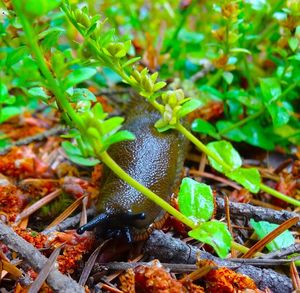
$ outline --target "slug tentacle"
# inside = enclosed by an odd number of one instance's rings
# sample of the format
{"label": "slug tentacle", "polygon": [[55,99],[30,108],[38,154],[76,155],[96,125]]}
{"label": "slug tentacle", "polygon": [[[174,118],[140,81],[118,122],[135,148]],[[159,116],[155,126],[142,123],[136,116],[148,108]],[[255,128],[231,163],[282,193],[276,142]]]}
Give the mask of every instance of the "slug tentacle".
{"label": "slug tentacle", "polygon": [[82,226],[77,229],[77,234],[82,234],[86,231],[89,231],[96,227],[97,231],[97,235],[98,237],[102,236],[106,238],[112,238],[110,237],[119,238],[122,236],[124,236],[128,242],[132,242],[132,233],[130,227],[136,227],[136,221],[143,220],[146,218],[145,213],[139,213],[125,212],[117,214],[106,213],[102,213],[90,221],[86,224]]}

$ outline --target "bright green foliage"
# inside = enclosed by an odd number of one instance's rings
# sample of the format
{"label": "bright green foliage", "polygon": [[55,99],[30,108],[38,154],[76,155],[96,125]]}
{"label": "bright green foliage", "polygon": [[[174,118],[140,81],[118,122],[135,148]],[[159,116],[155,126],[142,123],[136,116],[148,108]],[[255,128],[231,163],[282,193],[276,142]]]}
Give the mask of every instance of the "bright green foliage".
{"label": "bright green foliage", "polygon": [[[193,124],[193,129],[219,139],[223,137],[238,142],[244,142],[269,150],[274,149],[276,145],[286,146],[299,143],[299,120],[295,112],[300,112],[297,103],[300,71],[299,44],[300,26],[290,28],[281,21],[298,16],[299,7],[292,1],[226,1],[192,1],[188,7],[177,7],[177,2],[155,1],[145,8],[142,1],[130,1],[125,4],[121,1],[109,5],[102,11],[96,11],[92,1],[80,7],[76,1],[47,0],[29,1],[13,0],[15,11],[5,10],[5,20],[0,23],[1,48],[0,55],[0,90],[1,122],[20,113],[25,105],[30,105],[29,109],[36,108],[40,100],[58,109],[71,128],[70,133],[65,136],[74,140],[76,145],[67,142],[62,145],[70,159],[81,165],[94,165],[103,158],[110,162],[106,152],[111,144],[134,139],[134,135],[126,130],[120,130],[124,119],[120,117],[109,118],[91,92],[84,88],[88,85],[111,87],[122,81],[137,92],[162,114],[156,125],[159,131],[165,131],[171,128],[181,131],[202,151],[207,153],[212,167],[256,193],[261,185],[258,170],[241,168],[242,162],[237,151],[227,141],[212,142],[207,147],[194,137],[181,125],[182,119],[189,113],[208,102],[217,102],[223,105],[225,111],[212,117],[218,120],[215,127],[207,121],[197,119]],[[228,251],[231,238],[224,224],[216,222],[208,222],[189,233],[196,238],[212,245],[220,256],[225,257]],[[188,215],[202,220],[210,218],[211,210],[210,192],[207,188],[190,182],[183,182],[183,202],[194,200],[194,189],[202,189],[206,211],[197,208],[202,202],[189,209],[185,202],[182,207]],[[114,171],[138,189],[138,184],[113,165]],[[173,79],[174,83],[169,85],[160,79]],[[140,57],[135,56],[140,48],[143,59],[139,65]],[[99,12],[109,18],[109,25],[106,19],[100,17]],[[183,219],[186,224],[193,228],[191,221]]]}
{"label": "bright green foliage", "polygon": [[219,139],[220,137],[216,130],[216,129],[213,124],[210,123],[205,120],[197,118],[197,119],[194,120],[191,126],[191,129],[195,132],[206,134],[207,134],[216,139]]}
{"label": "bright green foliage", "polygon": [[214,211],[214,201],[212,192],[211,187],[207,185],[196,181],[190,178],[184,178],[182,181],[178,197],[179,209],[182,213],[191,219],[195,222],[205,221],[209,220],[212,216]]}
{"label": "bright green foliage", "polygon": [[261,180],[259,172],[256,168],[236,168],[238,169],[229,172],[225,172],[226,176],[230,178],[244,186],[245,188],[254,193],[256,193],[260,190],[260,186]]}
{"label": "bright green foliage", "polygon": [[197,228],[189,232],[188,235],[200,241],[208,244],[212,246],[221,258],[225,258],[228,254],[229,250],[231,246],[231,242],[232,238],[227,228],[226,224],[219,222],[213,221],[203,223]]}
{"label": "bright green foliage", "polygon": [[[231,170],[234,170],[238,168],[242,165],[242,161],[240,156],[238,153],[229,142],[223,140],[221,141],[212,142],[207,145],[208,149],[212,151],[229,166]],[[209,157],[210,164],[212,165],[214,169],[218,170],[220,172],[224,173],[229,170],[223,169],[225,168],[216,162],[216,161]]]}
{"label": "bright green foliage", "polygon": [[251,192],[256,193],[260,190],[260,185],[261,181],[259,171],[255,168],[241,168],[242,162],[240,155],[238,153],[229,142],[225,141],[215,141],[217,142],[212,142],[207,145],[208,149],[214,152],[215,155],[219,158],[226,164],[227,164],[226,168],[222,165],[215,161],[213,158],[209,157],[209,161],[213,168],[223,173],[228,177],[239,183]]}
{"label": "bright green foliage", "polygon": [[91,158],[87,158],[81,153],[80,149],[71,143],[67,141],[62,142],[62,146],[66,153],[69,159],[76,164],[82,165],[85,166],[92,166],[97,165],[100,161],[97,159]]}
{"label": "bright green foliage", "polygon": [[[287,230],[286,230],[272,241],[267,244],[266,246],[269,250],[270,251],[274,251],[282,249],[294,244],[295,244],[295,240],[291,232]],[[279,225],[263,221],[256,222],[255,220],[251,219],[250,221],[250,225],[252,226],[259,238],[260,239],[264,238],[264,237],[270,233],[279,226]]]}
{"label": "bright green foliage", "polygon": [[198,224],[198,227],[189,232],[189,236],[190,236],[200,241],[208,244],[212,246],[220,257],[225,258],[229,251],[231,244],[231,236],[225,224],[215,221],[203,222],[210,220],[214,212],[214,200],[211,188],[207,185],[196,181],[190,178],[184,178],[181,184],[178,199],[179,208],[180,212]]}

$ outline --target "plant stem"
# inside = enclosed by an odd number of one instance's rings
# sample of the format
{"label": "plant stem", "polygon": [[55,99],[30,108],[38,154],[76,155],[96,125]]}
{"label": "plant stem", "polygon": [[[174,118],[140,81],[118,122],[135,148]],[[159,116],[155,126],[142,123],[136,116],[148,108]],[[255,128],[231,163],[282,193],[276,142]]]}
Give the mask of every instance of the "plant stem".
{"label": "plant stem", "polygon": [[270,187],[262,183],[260,185],[260,189],[272,195],[277,198],[294,205],[300,207],[300,201],[299,201],[284,194],[277,191],[278,190],[273,189]]}
{"label": "plant stem", "polygon": [[167,48],[161,53],[164,54],[165,54],[169,52],[177,41],[178,36],[186,21],[188,16],[197,2],[196,0],[192,1],[187,9],[185,9],[181,15],[180,21],[179,22],[172,36],[170,41],[168,43]]}
{"label": "plant stem", "polygon": [[35,33],[31,25],[19,6],[18,1],[13,1],[16,12],[19,18],[21,23],[29,46],[34,54],[37,63],[49,87],[49,90],[53,92],[54,95],[57,99],[59,107],[65,111],[61,111],[67,113],[72,122],[76,123],[82,129],[84,129],[83,123],[71,106],[68,102],[66,98],[64,93],[57,82],[54,78],[51,72],[47,66],[43,56],[43,54],[38,44],[38,41]]}
{"label": "plant stem", "polygon": [[220,131],[219,132],[220,135],[224,135],[226,133],[243,125],[247,123],[252,120],[253,120],[259,116],[264,113],[265,109],[263,107],[261,110],[257,112],[238,122]]}
{"label": "plant stem", "polygon": [[138,182],[129,175],[111,158],[107,152],[103,152],[98,156],[100,157],[102,162],[106,164],[115,174],[127,183],[139,191],[148,198],[152,201],[154,202],[169,213],[192,229],[196,228],[196,226],[193,221],[192,221],[186,217],[177,210],[174,208],[160,197],[154,193],[149,189],[143,185]]}
{"label": "plant stem", "polygon": [[291,91],[298,86],[299,86],[299,81],[294,83],[293,83],[287,87],[279,97],[278,99],[280,99],[284,97]]}
{"label": "plant stem", "polygon": [[199,148],[199,149],[207,155],[209,156],[219,164],[227,171],[230,171],[232,168],[222,160],[222,159],[209,149],[208,149],[206,145],[205,145],[200,141],[189,131],[181,124],[177,124],[176,127],[176,129],[180,132]]}
{"label": "plant stem", "polygon": [[213,87],[219,80],[222,76],[223,72],[223,70],[219,69],[211,78],[206,84],[208,86]]}
{"label": "plant stem", "polygon": [[249,64],[248,63],[246,54],[244,54],[243,59],[245,71],[247,78],[248,83],[249,81],[249,86],[252,93],[256,92],[255,91],[255,88],[253,80],[251,74],[249,67]]}
{"label": "plant stem", "polygon": [[[177,124],[175,128],[185,136],[193,143],[203,152],[207,154],[209,156],[224,168],[225,173],[230,172],[232,168],[213,152],[211,151],[203,144],[191,133],[183,126],[181,124]],[[260,189],[268,193],[273,196],[296,206],[300,206],[300,201],[299,201],[279,192],[276,190],[262,183],[260,183],[259,187],[261,188]]]}

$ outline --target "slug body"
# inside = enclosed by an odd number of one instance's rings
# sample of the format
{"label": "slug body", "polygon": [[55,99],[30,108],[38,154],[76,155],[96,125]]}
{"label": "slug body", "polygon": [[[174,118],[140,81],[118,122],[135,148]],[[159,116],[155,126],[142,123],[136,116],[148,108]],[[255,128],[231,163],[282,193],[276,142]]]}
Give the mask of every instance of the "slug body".
{"label": "slug body", "polygon": [[[169,130],[160,134],[154,126],[155,122],[160,118],[160,114],[150,105],[143,101],[138,104],[134,101],[130,105],[127,118],[123,128],[130,131],[135,134],[136,139],[132,141],[125,141],[112,145],[108,152],[113,159],[132,177],[137,181],[142,184],[167,201],[178,184],[181,171],[182,170],[186,146],[186,140],[180,133],[175,130]],[[100,215],[106,215],[105,224],[97,228],[100,234],[107,234],[119,237],[119,233],[114,232],[124,230],[128,241],[131,241],[131,235],[136,235],[145,231],[155,222],[159,221],[164,214],[161,208],[134,188],[129,185],[117,176],[107,167],[105,167],[101,190],[97,206]]]}

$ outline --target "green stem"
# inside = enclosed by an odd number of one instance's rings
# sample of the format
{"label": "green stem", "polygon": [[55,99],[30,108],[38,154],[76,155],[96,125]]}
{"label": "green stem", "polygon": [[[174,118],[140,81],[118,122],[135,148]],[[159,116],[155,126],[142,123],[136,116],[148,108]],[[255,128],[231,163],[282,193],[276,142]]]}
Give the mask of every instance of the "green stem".
{"label": "green stem", "polygon": [[254,83],[252,78],[248,63],[246,54],[244,54],[243,59],[245,70],[245,71],[251,92],[254,93],[255,91]]}
{"label": "green stem", "polygon": [[223,135],[228,132],[239,127],[240,127],[245,124],[252,120],[253,120],[259,116],[264,113],[265,109],[263,107],[261,110],[257,112],[238,122],[220,131],[219,132],[220,135]]}
{"label": "green stem", "polygon": [[275,190],[268,186],[262,183],[260,185],[260,189],[272,195],[277,198],[294,205],[300,207],[300,201],[297,200]]}
{"label": "green stem", "polygon": [[14,3],[15,11],[19,18],[26,36],[26,40],[34,55],[37,63],[42,73],[43,74],[48,85],[49,90],[52,91],[58,102],[59,106],[63,111],[67,113],[72,122],[77,124],[82,129],[84,129],[84,126],[81,120],[68,102],[63,91],[61,90],[60,86],[54,78],[51,72],[47,66],[43,56],[43,54],[38,44],[38,41],[35,33],[31,25],[22,11],[21,7],[19,7],[18,1],[13,1]]}
{"label": "green stem", "polygon": [[197,1],[194,0],[184,12],[182,13],[181,18],[172,36],[170,41],[168,43],[167,48],[161,53],[164,54],[165,54],[169,52],[177,41],[178,36],[186,21],[188,16],[193,8]]}
{"label": "green stem", "polygon": [[192,221],[186,217],[156,194],[146,187],[138,182],[130,176],[111,158],[107,152],[102,152],[99,156],[102,162],[108,166],[116,175],[140,192],[152,201],[154,202],[169,213],[192,229],[196,228],[196,226],[193,221]]}
{"label": "green stem", "polygon": [[232,168],[227,164],[218,156],[212,151],[205,145],[200,141],[189,131],[182,125],[181,124],[177,124],[176,127],[176,129],[180,132],[199,148],[199,149],[214,160],[223,167],[226,171],[230,171]]}
{"label": "green stem", "polygon": [[[181,124],[177,124],[175,128],[185,136],[193,143],[203,152],[207,154],[209,156],[224,168],[225,173],[230,172],[232,168],[213,152],[211,151],[192,134],[183,126]],[[273,189],[262,183],[260,183],[260,189],[266,192],[275,197],[287,202],[296,206],[300,206],[300,201],[299,201],[288,196]]]}
{"label": "green stem", "polygon": [[291,91],[299,85],[299,82],[294,82],[296,83],[293,83],[285,89],[281,95],[280,95],[279,99],[283,98],[284,97]]}
{"label": "green stem", "polygon": [[211,87],[215,86],[215,83],[216,85],[222,76],[223,72],[223,70],[219,69],[210,79],[206,84],[206,85]]}

